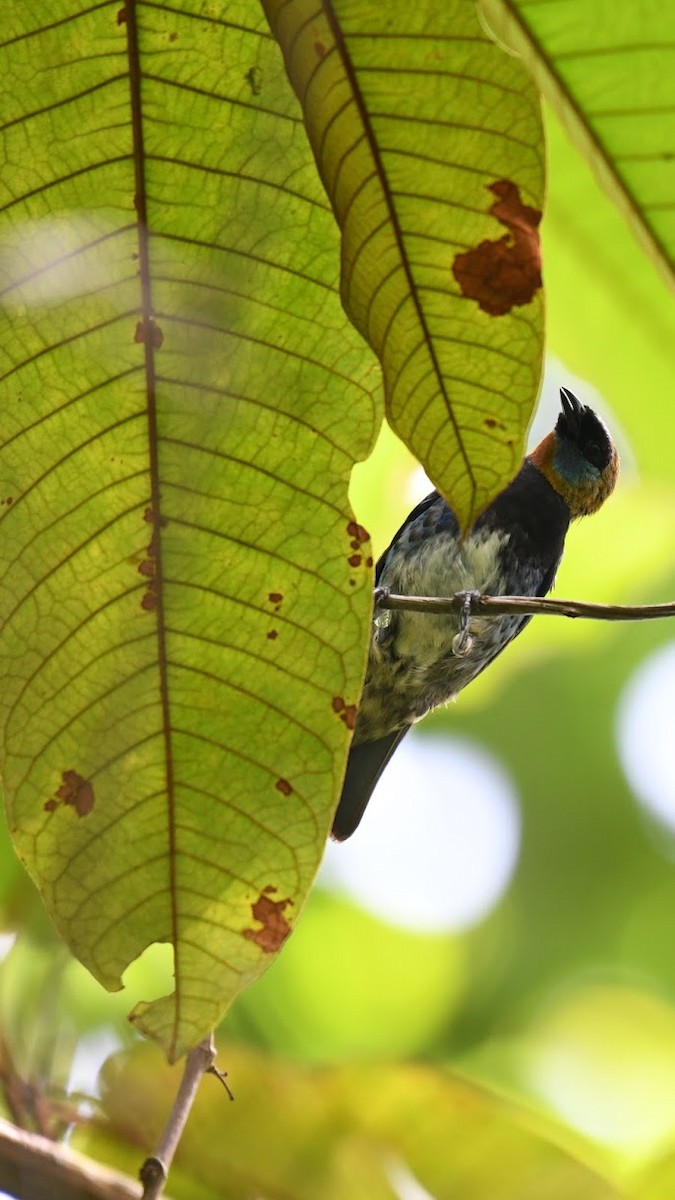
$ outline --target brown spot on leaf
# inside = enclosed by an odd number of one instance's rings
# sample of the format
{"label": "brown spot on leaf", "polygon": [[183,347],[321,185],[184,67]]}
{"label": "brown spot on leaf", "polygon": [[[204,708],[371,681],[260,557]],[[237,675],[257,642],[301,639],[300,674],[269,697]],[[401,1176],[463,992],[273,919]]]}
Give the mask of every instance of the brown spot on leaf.
{"label": "brown spot on leaf", "polygon": [[356,580],[354,579],[350,579],[349,581],[349,585],[353,587],[356,586]]}
{"label": "brown spot on leaf", "polygon": [[276,789],[284,795],[289,796],[292,794],[293,790],[292,786],[290,784],[286,779],[281,778],[277,780],[275,785]]}
{"label": "brown spot on leaf", "polygon": [[357,567],[361,565],[362,561],[362,556],[359,554],[355,554],[347,558],[348,563],[353,567]]}
{"label": "brown spot on leaf", "polygon": [[267,638],[270,640],[275,640],[278,636],[278,631],[274,630],[270,630],[267,634]]}
{"label": "brown spot on leaf", "polygon": [[118,10],[117,15],[117,25],[120,26],[126,22],[127,17],[126,10],[124,6]]}
{"label": "brown spot on leaf", "polygon": [[165,529],[168,523],[168,518],[160,515],[159,518],[156,517],[151,507],[146,507],[143,518],[146,523],[155,525]]}
{"label": "brown spot on leaf", "polygon": [[178,35],[175,31],[170,33],[168,39],[170,43],[176,42]]}
{"label": "brown spot on leaf", "polygon": [[10,507],[13,503],[13,497],[9,496],[4,499],[3,504],[8,507]]}
{"label": "brown spot on leaf", "polygon": [[326,52],[326,48],[324,44],[317,38],[315,41],[314,46],[315,52],[318,58],[321,59],[325,56]]}
{"label": "brown spot on leaf", "polygon": [[350,730],[353,730],[355,726],[357,713],[357,706],[353,704],[351,705],[347,705],[341,714],[341,718]]}
{"label": "brown spot on leaf", "polygon": [[286,908],[293,903],[291,899],[287,898],[276,901],[270,898],[270,893],[274,893],[277,889],[269,884],[262,892],[257,901],[251,905],[252,916],[261,926],[259,930],[247,929],[243,931],[244,938],[253,941],[266,953],[276,953],[281,947],[291,931],[291,927],[284,914]]}
{"label": "brown spot on leaf", "polygon": [[147,507],[144,511],[143,517],[144,523],[152,525],[152,535],[146,551],[146,557],[138,566],[138,572],[150,580],[150,584],[141,601],[141,607],[147,611],[155,611],[158,606],[158,586],[156,566],[159,554],[160,546],[159,541],[160,535],[159,531],[169,523],[166,517],[156,515],[152,507]]}
{"label": "brown spot on leaf", "polygon": [[250,86],[251,92],[254,96],[260,95],[262,88],[262,75],[260,70],[257,66],[253,66],[246,72],[244,77]]}
{"label": "brown spot on leaf", "polygon": [[144,343],[149,340],[150,344],[157,349],[161,347],[163,343],[164,337],[162,330],[152,318],[146,320],[142,320],[138,322],[135,329],[134,340],[135,343]]}
{"label": "brown spot on leaf", "polygon": [[518,187],[510,180],[499,180],[488,187],[497,198],[488,211],[509,231],[502,238],[495,240],[484,240],[475,248],[455,256],[452,272],[464,295],[476,301],[484,312],[494,316],[507,314],[513,307],[528,304],[542,284],[538,226],[541,219],[541,212],[522,203]]}
{"label": "brown spot on leaf", "polygon": [[58,806],[58,802],[53,798],[46,801],[43,807],[45,812],[51,812],[55,811]]}
{"label": "brown spot on leaf", "polygon": [[366,560],[366,565],[369,569],[373,566],[373,561],[374,561],[372,556],[368,556]]}
{"label": "brown spot on leaf", "polygon": [[276,592],[270,592],[268,598],[270,602],[275,605],[280,605],[284,598],[282,593]]}
{"label": "brown spot on leaf", "polygon": [[62,783],[53,799],[49,800],[44,806],[46,811],[54,811],[59,802],[72,806],[80,817],[84,817],[90,813],[94,805],[94,791],[91,783],[74,770],[67,770],[62,773]]}
{"label": "brown spot on leaf", "polygon": [[347,533],[356,540],[358,544],[362,544],[370,540],[370,536],[366,529],[362,526],[353,521],[351,521],[347,526]]}
{"label": "brown spot on leaf", "polygon": [[343,697],[335,697],[332,701],[332,707],[333,711],[340,715],[340,719],[346,724],[349,729],[354,729],[356,721],[357,711],[357,705],[353,704],[347,705]]}

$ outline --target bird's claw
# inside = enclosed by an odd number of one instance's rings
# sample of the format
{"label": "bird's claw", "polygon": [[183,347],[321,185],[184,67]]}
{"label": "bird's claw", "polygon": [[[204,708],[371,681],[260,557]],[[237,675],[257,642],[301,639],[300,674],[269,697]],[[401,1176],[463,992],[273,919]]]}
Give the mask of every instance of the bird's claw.
{"label": "bird's claw", "polygon": [[376,587],[373,594],[374,602],[374,614],[373,622],[376,629],[381,630],[385,629],[391,624],[392,618],[392,611],[384,606],[390,593],[390,589],[386,587]]}
{"label": "bird's claw", "polygon": [[463,601],[459,613],[459,629],[452,642],[452,652],[454,656],[462,658],[469,655],[474,643],[474,639],[470,632],[470,624],[474,602],[480,597],[480,592],[476,590],[455,593],[455,599]]}

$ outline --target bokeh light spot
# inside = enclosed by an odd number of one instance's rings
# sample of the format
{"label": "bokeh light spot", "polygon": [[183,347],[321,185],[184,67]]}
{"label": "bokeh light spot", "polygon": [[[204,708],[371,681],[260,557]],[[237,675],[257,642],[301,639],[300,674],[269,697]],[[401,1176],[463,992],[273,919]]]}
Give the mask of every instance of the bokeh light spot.
{"label": "bokeh light spot", "polygon": [[675,641],[656,651],[639,666],[625,688],[619,704],[616,729],[619,757],[628,780],[637,798],[646,809],[671,831],[675,832],[675,748],[674,744],[675,682]]}
{"label": "bokeh light spot", "polygon": [[520,837],[520,815],[515,789],[503,768],[482,748],[459,738],[422,737],[413,731],[402,742],[382,776],[359,829],[347,843],[329,846],[320,877],[324,886],[343,891],[376,916],[402,927],[422,931],[459,930],[475,925],[493,908],[509,883],[517,861]]}
{"label": "bokeh light spot", "polygon": [[655,1153],[659,1146],[670,1141],[675,1131],[675,1011],[664,999],[628,987],[589,985],[562,996],[533,1024],[528,1041],[527,1083],[534,1094],[545,1100],[558,1115],[572,1127],[613,1149],[626,1161],[643,1159]]}

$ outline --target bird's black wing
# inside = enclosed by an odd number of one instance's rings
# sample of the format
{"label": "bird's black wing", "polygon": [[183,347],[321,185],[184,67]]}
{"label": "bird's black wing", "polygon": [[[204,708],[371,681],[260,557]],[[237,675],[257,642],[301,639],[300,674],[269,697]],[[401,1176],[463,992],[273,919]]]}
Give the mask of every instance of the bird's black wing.
{"label": "bird's black wing", "polygon": [[[404,534],[408,534],[415,521],[441,499],[438,491],[433,491],[424,498],[408,515],[393,537],[389,545],[378,560],[375,570],[375,585],[379,584],[381,574],[390,552]],[[452,520],[456,519],[448,508],[448,513]],[[447,510],[447,505],[442,501],[443,508]]]}
{"label": "bird's black wing", "polygon": [[[376,741],[353,744],[349,754],[341,798],[334,819],[332,830],[333,837],[340,841],[347,839],[355,831],[361,820],[376,784],[394,751],[409,728],[408,725]],[[377,587],[390,551],[403,536],[409,536],[412,524],[440,501],[443,508],[447,510],[447,505],[441,499],[437,491],[433,491],[411,511],[393,537],[389,545],[377,562],[375,573],[375,582]],[[448,519],[455,520],[454,516],[448,508]]]}
{"label": "bird's black wing", "polygon": [[345,840],[353,834],[360,822],[376,784],[393,753],[410,727],[406,726],[376,741],[360,743],[352,747],[349,754],[341,798],[334,819],[332,830],[333,837],[339,841]]}
{"label": "bird's black wing", "polygon": [[[341,798],[335,816],[332,831],[333,837],[341,841],[351,836],[359,824],[375,787],[386,765],[410,726],[405,726],[375,741],[353,744],[350,750]],[[458,534],[459,528],[455,515],[435,489],[411,511],[377,562],[374,583],[379,584],[384,567],[392,550],[400,540],[420,541],[435,534],[445,526]],[[392,614],[391,633],[395,632],[396,614]]]}

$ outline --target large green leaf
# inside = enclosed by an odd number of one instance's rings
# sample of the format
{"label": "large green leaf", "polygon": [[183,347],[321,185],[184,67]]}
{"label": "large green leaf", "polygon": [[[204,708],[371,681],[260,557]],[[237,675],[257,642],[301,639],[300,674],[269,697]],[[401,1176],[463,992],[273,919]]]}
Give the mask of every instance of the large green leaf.
{"label": "large green leaf", "polygon": [[474,0],[421,0],[414,4],[366,4],[343,0],[264,0],[272,27],[283,48],[289,76],[300,99],[317,164],[342,230],[342,296],[348,314],[381,358],[389,420],[467,524],[509,480],[520,466],[524,436],[537,392],[542,352],[542,316],[537,231],[543,192],[543,139],[538,96],[520,61],[501,52],[478,23]]}
{"label": "large green leaf", "polygon": [[546,4],[527,0],[479,0],[490,28],[523,57],[540,87],[634,229],[648,253],[660,264],[672,284],[675,259],[675,138],[675,8],[652,0],[601,0],[591,4],[584,0],[550,0]]}
{"label": "large green leaf", "polygon": [[3,787],[15,843],[66,942],[102,984],[115,990],[127,965],[156,939],[174,943],[175,994],[136,1012],[136,1021],[175,1057],[213,1026],[232,997],[267,965],[293,925],[320,858],[359,688],[370,587],[366,533],[353,523],[345,492],[354,457],[366,454],[376,426],[366,378],[373,365],[340,309],[337,293],[337,236],[278,52],[258,7],[250,2],[158,4],[53,0],[35,6],[14,0],[4,6],[0,74],[3,85],[1,391],[0,694]]}

